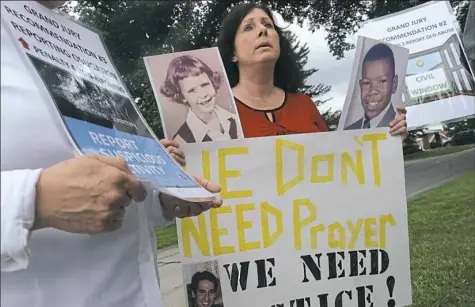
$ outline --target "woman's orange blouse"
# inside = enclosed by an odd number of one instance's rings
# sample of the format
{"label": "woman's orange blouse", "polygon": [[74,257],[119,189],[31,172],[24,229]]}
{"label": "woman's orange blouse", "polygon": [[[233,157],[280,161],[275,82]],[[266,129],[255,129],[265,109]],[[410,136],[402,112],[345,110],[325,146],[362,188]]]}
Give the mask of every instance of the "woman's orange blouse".
{"label": "woman's orange blouse", "polygon": [[[235,97],[235,99],[245,139],[246,138],[306,133],[323,132],[328,131],[326,123],[311,98],[307,95],[299,93],[286,93],[283,104],[279,107],[272,110],[258,110],[248,106]],[[272,120],[266,115],[271,113]]]}

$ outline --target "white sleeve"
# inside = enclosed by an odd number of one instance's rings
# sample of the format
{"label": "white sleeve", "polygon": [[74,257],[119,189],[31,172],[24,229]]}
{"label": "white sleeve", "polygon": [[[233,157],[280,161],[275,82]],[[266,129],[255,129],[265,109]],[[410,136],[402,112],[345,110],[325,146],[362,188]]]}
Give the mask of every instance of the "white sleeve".
{"label": "white sleeve", "polygon": [[28,267],[29,254],[27,247],[30,232],[29,230],[33,225],[35,217],[36,185],[42,170],[39,169],[35,170],[24,170],[2,171],[1,174],[1,272],[7,272],[25,269]]}

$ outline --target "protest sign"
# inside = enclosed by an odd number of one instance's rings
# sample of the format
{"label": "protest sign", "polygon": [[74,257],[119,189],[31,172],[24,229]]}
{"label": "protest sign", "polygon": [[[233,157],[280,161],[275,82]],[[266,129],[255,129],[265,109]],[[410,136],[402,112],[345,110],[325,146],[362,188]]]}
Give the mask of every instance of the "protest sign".
{"label": "protest sign", "polygon": [[407,109],[407,119],[409,128],[415,128],[427,125],[448,122],[475,115],[475,84],[474,73],[468,64],[465,52],[461,43],[456,17],[449,1],[432,1],[406,10],[370,20],[363,24],[358,34],[376,39],[386,43],[395,44],[409,49],[410,53],[405,80],[406,84],[403,94],[403,102]]}
{"label": "protest sign", "polygon": [[244,139],[185,145],[189,169],[221,184],[222,190],[223,206],[204,213],[197,217],[186,218],[177,221],[178,239],[188,306],[212,306],[235,307],[248,306],[271,307],[323,307],[408,306],[412,302],[408,234],[403,156],[400,137],[391,137],[386,128]]}
{"label": "protest sign", "polygon": [[146,57],[144,59],[160,113],[165,135],[168,139],[174,139],[182,143],[198,143],[206,141],[214,141],[236,139],[243,137],[242,129],[232,93],[218,49],[215,47]]}
{"label": "protest sign", "polygon": [[359,36],[356,49],[351,76],[341,116],[339,122],[338,130],[342,130],[367,129],[379,127],[388,127],[397,114],[396,107],[402,105],[402,95],[404,87],[404,78],[409,55],[408,49],[365,37]]}
{"label": "protest sign", "polygon": [[[150,182],[163,192],[191,200],[211,199],[215,196],[202,188],[189,176],[181,168],[168,154],[158,141],[133,102],[98,33],[48,9],[35,1],[2,2],[1,13],[2,27],[8,31],[11,39],[17,42],[17,50],[34,77],[39,90],[47,101],[51,101],[51,111],[65,129],[71,141],[72,148],[77,154],[94,153],[110,156],[124,156],[131,170],[140,180]],[[25,100],[25,104],[34,102]]]}

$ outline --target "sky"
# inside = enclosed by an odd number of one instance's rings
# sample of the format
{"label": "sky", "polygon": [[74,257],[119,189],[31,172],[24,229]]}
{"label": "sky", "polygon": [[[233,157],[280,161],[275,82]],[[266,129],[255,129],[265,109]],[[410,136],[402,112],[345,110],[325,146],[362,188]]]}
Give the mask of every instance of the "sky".
{"label": "sky", "polygon": [[[331,87],[330,92],[318,98],[325,99],[331,98],[331,100],[319,107],[320,112],[324,112],[331,108],[333,111],[342,110],[347,90],[351,72],[355,50],[351,50],[345,53],[345,57],[338,61],[331,53],[325,38],[326,35],[323,29],[317,30],[313,33],[309,31],[305,24],[301,27],[296,24],[288,23],[284,23],[281,17],[277,14],[277,24],[282,25],[296,34],[299,38],[302,44],[307,44],[309,48],[308,60],[306,69],[315,68],[319,70],[307,79],[307,83],[311,85],[316,85],[320,83]],[[356,36],[348,37],[351,42],[356,43]]]}
{"label": "sky", "polygon": [[[306,42],[309,48],[308,60],[306,69],[315,68],[320,70],[307,79],[307,83],[311,85],[316,85],[320,83],[331,87],[330,92],[318,98],[325,99],[331,98],[331,100],[319,107],[320,112],[324,112],[331,108],[334,111],[341,110],[343,106],[346,93],[351,72],[354,50],[345,53],[345,58],[338,60],[331,54],[325,38],[325,31],[321,29],[314,32],[309,31],[305,24],[302,28],[295,24],[284,22],[281,16],[277,13],[278,24],[283,26],[295,33],[299,38],[303,46]],[[72,6],[77,5],[77,1],[69,1],[68,4]]]}
{"label": "sky", "polygon": [[[325,38],[326,34],[323,29],[318,30],[313,33],[309,31],[305,24],[301,27],[293,23],[286,23],[278,13],[276,13],[277,25],[283,26],[295,33],[301,41],[301,44],[307,43],[309,49],[308,60],[306,69],[315,68],[319,70],[307,79],[307,83],[314,85],[322,83],[331,87],[330,91],[320,98],[325,99],[331,98],[331,100],[318,107],[320,112],[324,112],[330,109],[333,111],[342,110],[344,104],[352,69],[355,52],[355,49],[345,52],[344,58],[338,60],[331,53]],[[356,45],[357,39],[357,35],[348,36],[348,41]],[[434,124],[429,127],[436,129],[442,129],[442,125]]]}
{"label": "sky", "polygon": [[[331,54],[325,37],[326,35],[325,30],[321,29],[312,33],[305,24],[301,27],[294,23],[288,23],[284,21],[280,15],[276,12],[277,24],[286,28],[296,34],[302,44],[306,43],[309,48],[308,60],[306,69],[314,68],[319,70],[307,79],[307,83],[311,85],[323,84],[331,87],[330,92],[318,98],[324,100],[331,99],[319,107],[320,112],[324,112],[330,109],[334,111],[342,110],[349,82],[355,51],[354,49],[346,52],[343,58],[338,60]],[[357,35],[349,36],[348,40],[356,45]],[[68,1],[68,4],[73,6],[77,5],[77,1]]]}

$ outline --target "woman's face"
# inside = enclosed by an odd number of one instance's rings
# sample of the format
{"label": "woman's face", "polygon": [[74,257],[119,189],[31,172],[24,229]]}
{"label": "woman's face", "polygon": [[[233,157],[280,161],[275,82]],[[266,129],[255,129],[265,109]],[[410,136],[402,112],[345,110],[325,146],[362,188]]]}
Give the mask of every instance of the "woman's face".
{"label": "woman's face", "polygon": [[211,113],[215,107],[216,101],[216,91],[212,82],[209,77],[206,73],[202,73],[197,76],[190,76],[179,81],[179,83],[183,96],[193,112],[196,114],[202,114]]}
{"label": "woman's face", "polygon": [[203,307],[212,306],[214,303],[216,299],[216,290],[214,286],[213,282],[207,280],[203,280],[198,283],[198,287],[196,292],[195,301],[197,307]]}
{"label": "woman's face", "polygon": [[237,31],[235,39],[235,56],[233,60],[243,64],[248,64],[270,62],[276,62],[280,55],[280,44],[279,37],[271,18],[262,9],[253,9],[242,21]]}

